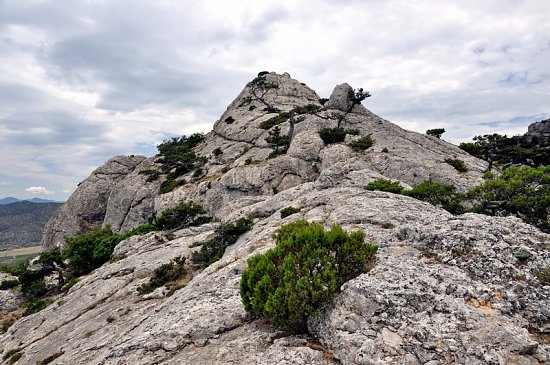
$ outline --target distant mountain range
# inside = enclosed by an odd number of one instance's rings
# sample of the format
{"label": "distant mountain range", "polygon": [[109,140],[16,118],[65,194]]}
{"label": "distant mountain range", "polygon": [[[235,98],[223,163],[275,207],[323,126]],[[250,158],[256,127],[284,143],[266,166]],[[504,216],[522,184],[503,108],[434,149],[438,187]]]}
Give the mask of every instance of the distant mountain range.
{"label": "distant mountain range", "polygon": [[10,198],[2,199],[0,206],[0,249],[12,247],[31,246],[40,244],[43,230],[45,225],[52,215],[63,203],[51,202],[41,199],[35,198],[28,201],[21,201],[9,202]]}
{"label": "distant mountain range", "polygon": [[25,201],[33,203],[41,204],[48,203],[61,203],[63,202],[52,200],[43,199],[35,197],[35,198],[23,200],[17,198],[11,197],[7,197],[5,198],[0,199],[0,205],[4,205]]}

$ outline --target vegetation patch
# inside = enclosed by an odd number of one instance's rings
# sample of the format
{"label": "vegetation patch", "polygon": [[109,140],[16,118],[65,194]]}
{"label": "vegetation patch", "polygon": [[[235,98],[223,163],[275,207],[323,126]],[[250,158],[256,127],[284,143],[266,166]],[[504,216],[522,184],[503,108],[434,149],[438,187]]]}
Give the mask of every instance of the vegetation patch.
{"label": "vegetation patch", "polygon": [[151,182],[157,180],[160,175],[160,172],[156,170],[152,169],[144,169],[146,170],[141,170],[139,173],[143,175],[146,175],[146,180],[147,182]]}
{"label": "vegetation patch", "polygon": [[19,360],[22,357],[23,353],[23,349],[22,348],[18,348],[14,349],[8,350],[4,355],[2,360],[7,361],[7,364],[13,364]]}
{"label": "vegetation patch", "polygon": [[330,144],[342,142],[345,140],[346,133],[344,129],[340,128],[336,127],[338,128],[324,128],[319,131],[319,134],[321,138],[325,144]]}
{"label": "vegetation patch", "polygon": [[262,129],[268,130],[277,125],[281,124],[285,122],[289,119],[290,115],[288,112],[281,112],[276,116],[272,117],[262,122],[261,122],[259,127]]}
{"label": "vegetation patch", "polygon": [[442,134],[445,133],[445,129],[443,128],[438,128],[434,129],[430,129],[426,131],[426,134],[432,136],[436,137],[436,138],[440,139]]}
{"label": "vegetation patch", "polygon": [[200,250],[192,253],[192,260],[193,264],[206,268],[213,263],[219,260],[223,255],[227,247],[234,244],[236,242],[240,235],[250,230],[252,226],[252,219],[248,218],[241,218],[234,223],[222,225],[217,229],[214,237],[203,243]]}
{"label": "vegetation patch", "polygon": [[467,172],[468,170],[463,160],[457,159],[452,159],[448,158],[444,161],[453,167],[459,172]]}
{"label": "vegetation patch", "polygon": [[374,143],[374,141],[371,136],[372,135],[367,135],[351,142],[347,145],[355,151],[355,152],[359,152],[364,151],[371,147]]}
{"label": "vegetation patch", "polygon": [[307,332],[307,319],[311,316],[315,316],[323,305],[331,301],[343,283],[367,271],[373,262],[378,246],[363,242],[365,238],[363,232],[346,233],[340,226],[335,226],[328,232],[321,225],[299,220],[282,227],[275,233],[276,247],[262,254],[256,255],[248,260],[248,268],[243,272],[240,287],[240,293],[246,311],[268,319],[275,325],[294,333]]}
{"label": "vegetation patch", "polygon": [[403,195],[409,196],[420,200],[425,201],[437,206],[440,206],[451,212],[458,212],[460,205],[460,197],[455,192],[455,186],[448,184],[444,184],[428,181],[424,181],[413,189],[403,192]]}
{"label": "vegetation patch", "polygon": [[162,265],[155,269],[152,276],[148,282],[141,285],[137,287],[137,291],[141,294],[146,294],[151,292],[155,289],[164,285],[170,282],[174,282],[178,280],[184,276],[187,272],[185,266],[185,262],[186,260],[184,256],[180,256],[174,258],[168,263]]}
{"label": "vegetation patch", "polygon": [[364,188],[371,191],[381,191],[393,193],[397,194],[401,194],[404,188],[403,188],[398,181],[393,181],[385,179],[378,179],[367,184]]}
{"label": "vegetation patch", "polygon": [[0,282],[0,290],[7,290],[15,287],[19,285],[20,284],[18,279],[7,279],[9,280],[4,280]]}
{"label": "vegetation patch", "polygon": [[299,212],[302,210],[300,208],[296,208],[291,206],[288,206],[280,211],[280,215],[282,219]]}
{"label": "vegetation patch", "polygon": [[212,219],[207,212],[202,206],[193,203],[181,202],[176,206],[166,210],[158,217],[153,218],[152,223],[158,230],[179,229],[192,226],[197,226],[211,221]]}
{"label": "vegetation patch", "polygon": [[177,187],[185,185],[187,183],[186,180],[182,179],[183,180],[178,180],[167,178],[166,180],[162,182],[160,188],[160,192],[161,194],[165,194],[170,192],[177,188]]}

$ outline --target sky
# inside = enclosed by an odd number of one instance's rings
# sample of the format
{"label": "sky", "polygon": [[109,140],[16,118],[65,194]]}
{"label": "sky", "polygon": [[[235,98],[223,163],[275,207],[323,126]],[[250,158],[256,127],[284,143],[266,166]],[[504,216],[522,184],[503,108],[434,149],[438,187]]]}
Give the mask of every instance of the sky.
{"label": "sky", "polygon": [[25,199],[35,196],[64,201],[91,172],[113,155],[155,155],[157,145],[168,137],[210,131],[215,121],[243,88],[259,71],[285,72],[316,90],[320,97],[328,97],[335,85],[346,82],[373,95],[363,103],[369,110],[402,127],[423,133],[430,128],[446,128],[443,139],[456,144],[483,133],[524,134],[530,122],[550,118],[550,0],[491,0],[477,1],[388,0],[260,1],[110,0],[0,0],[0,179],[0,197],[13,196]]}

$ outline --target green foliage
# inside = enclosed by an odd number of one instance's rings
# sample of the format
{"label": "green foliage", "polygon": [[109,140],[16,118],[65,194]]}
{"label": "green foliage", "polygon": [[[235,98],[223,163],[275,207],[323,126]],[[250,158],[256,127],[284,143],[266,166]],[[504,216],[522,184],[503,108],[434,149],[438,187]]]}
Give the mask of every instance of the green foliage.
{"label": "green foliage", "polygon": [[139,226],[133,229],[126,234],[127,237],[144,234],[159,230],[159,228],[153,224],[149,223],[147,223]]}
{"label": "green foliage", "polygon": [[445,133],[445,129],[443,128],[438,128],[434,129],[430,129],[426,131],[426,134],[432,136],[436,137],[436,138],[440,139],[442,134]]}
{"label": "green foliage", "polygon": [[216,230],[216,236],[202,244],[200,251],[193,252],[192,258],[193,264],[198,265],[204,268],[219,260],[224,254],[226,247],[234,244],[241,235],[251,229],[252,225],[252,219],[248,218],[241,218],[234,223],[222,225]]}
{"label": "green foliage", "polygon": [[8,360],[8,364],[13,364],[19,360],[22,356],[23,352],[22,353],[23,349],[21,348],[17,348],[15,349],[9,350],[4,354],[3,359],[4,361]]}
{"label": "green foliage", "polygon": [[537,168],[528,166],[516,167],[512,166],[506,169],[499,177],[489,180],[469,191],[466,195],[466,199],[476,204],[474,211],[487,214],[510,215],[515,215],[522,218],[526,222],[534,225],[546,232],[550,232],[550,226],[548,219],[550,212],[550,166],[541,166]]}
{"label": "green foliage", "polygon": [[398,181],[393,181],[385,179],[379,179],[369,183],[363,188],[367,189],[365,190],[391,192],[389,193],[402,194],[403,188]]}
{"label": "green foliage", "polygon": [[186,274],[185,263],[186,260],[184,256],[180,256],[174,258],[168,263],[162,265],[155,269],[152,276],[148,282],[141,285],[137,287],[137,291],[141,294],[151,293],[153,290],[166,284],[170,282],[176,281],[182,278]]}
{"label": "green foliage", "polygon": [[320,97],[319,102],[321,105],[325,105],[326,103],[326,101],[327,103],[329,99],[327,98],[321,98]]}
{"label": "green foliage", "polygon": [[198,178],[202,176],[204,172],[202,168],[198,167],[200,168],[195,169],[192,176],[194,177],[192,178]]}
{"label": "green foliage", "polygon": [[185,185],[187,183],[186,180],[178,180],[167,178],[160,186],[160,193],[163,194],[173,191],[177,187]]}
{"label": "green foliage", "polygon": [[311,114],[317,112],[321,109],[321,107],[315,104],[309,104],[305,105],[299,106],[293,109],[295,113],[299,115],[304,114]]}
{"label": "green foliage", "polygon": [[20,285],[20,283],[18,279],[10,279],[6,280],[0,281],[0,290],[6,290],[11,289],[19,285]]}
{"label": "green foliage", "polygon": [[468,170],[463,160],[457,159],[452,159],[448,158],[444,161],[456,169],[457,171],[462,172],[467,172]]}
{"label": "green foliage", "polygon": [[507,136],[494,133],[480,136],[474,136],[474,143],[461,143],[459,147],[473,156],[489,161],[490,165],[494,162],[498,162],[501,166],[514,165],[529,165],[534,167],[550,165],[550,150],[547,144],[540,142],[537,138],[527,134],[520,136],[507,137]]}
{"label": "green foliage", "polygon": [[283,219],[293,214],[300,212],[301,210],[300,208],[296,208],[291,206],[288,206],[280,211],[280,215],[282,219]]}
{"label": "green foliage", "polygon": [[371,136],[372,135],[367,135],[351,142],[347,145],[355,151],[355,152],[359,152],[364,151],[371,147],[374,143],[374,141]]}
{"label": "green foliage", "polygon": [[109,260],[112,253],[112,249],[125,237],[121,235],[115,235],[109,227],[101,228],[96,227],[89,232],[71,237],[66,237],[66,245],[63,251],[63,255],[68,261],[68,266],[69,276],[75,277],[87,274]]}
{"label": "green foliage", "polygon": [[349,91],[349,98],[352,102],[352,105],[349,111],[351,111],[352,107],[356,104],[360,104],[362,101],[371,96],[371,95],[368,91],[364,91],[362,87],[358,89],[354,89]]}
{"label": "green foliage", "polygon": [[23,315],[25,316],[36,313],[47,307],[49,303],[45,300],[40,298],[33,298],[24,303],[25,311]]}
{"label": "green foliage", "polygon": [[547,267],[547,268],[540,271],[534,271],[534,274],[541,283],[543,285],[550,285],[550,267]]}
{"label": "green foliage", "polygon": [[253,159],[250,157],[248,157],[245,161],[245,165],[249,165],[253,163]]}
{"label": "green foliage", "polygon": [[175,229],[179,229],[191,226],[197,226],[209,222],[212,218],[208,215],[206,210],[202,206],[193,203],[181,202],[176,207],[165,210],[159,217],[156,217],[152,224],[160,230]]}
{"label": "green foliage", "polygon": [[464,151],[475,157],[483,159],[485,158],[483,152],[483,148],[479,145],[475,143],[467,142],[463,142],[465,143],[460,143],[458,147]]}
{"label": "green foliage", "polygon": [[346,135],[351,135],[358,136],[360,133],[359,129],[353,128],[347,128],[344,130]]}
{"label": "green foliage", "polygon": [[262,77],[270,73],[268,72],[270,71],[262,71],[258,73],[257,76],[258,77]]}
{"label": "green foliage", "polygon": [[288,136],[284,135],[281,135],[281,130],[278,125],[268,132],[268,137],[265,138],[266,142],[274,146],[276,154],[284,153],[288,149],[289,141]]}
{"label": "green foliage", "polygon": [[160,158],[158,161],[162,164],[164,171],[169,171],[174,169],[176,177],[192,171],[200,161],[193,150],[204,138],[204,135],[200,133],[196,133],[189,136],[175,137],[169,140],[165,140],[164,142],[157,146]]}
{"label": "green foliage", "polygon": [[289,119],[290,115],[288,112],[282,112],[275,116],[270,118],[262,122],[261,122],[259,127],[262,129],[268,130],[275,126],[276,126],[285,122]]}
{"label": "green foliage", "polygon": [[146,170],[141,170],[139,173],[147,176],[146,179],[147,182],[151,182],[155,180],[160,176],[160,172],[156,170],[150,169],[144,169]]}
{"label": "green foliage", "polygon": [[243,272],[240,287],[240,293],[246,311],[269,319],[274,325],[279,326],[291,332],[307,332],[307,319],[311,316],[315,316],[323,305],[331,300],[342,284],[366,271],[377,251],[377,246],[365,243],[363,232],[346,233],[340,226],[334,226],[328,233],[321,225],[299,220],[282,227],[275,233],[276,247],[262,254],[256,255],[248,260],[248,268]]}
{"label": "green foliage", "polygon": [[54,247],[50,249],[41,253],[38,258],[37,262],[43,265],[43,270],[47,274],[51,273],[57,267],[61,267],[61,268],[65,267],[64,258],[60,247]]}
{"label": "green foliage", "polygon": [[457,212],[459,208],[460,202],[459,198],[455,193],[455,188],[453,185],[441,184],[429,181],[424,181],[413,189],[403,192],[403,195],[409,196],[421,200],[425,201],[437,206],[441,206],[445,209],[451,212]]}
{"label": "green foliage", "polygon": [[213,153],[214,157],[218,157],[222,155],[223,153],[222,149],[219,147],[217,147],[217,148],[213,150],[212,155]]}
{"label": "green foliage", "polygon": [[344,129],[342,128],[336,127],[338,128],[324,128],[319,131],[319,134],[322,140],[323,140],[325,144],[330,144],[334,143],[343,142],[345,139],[346,133]]}

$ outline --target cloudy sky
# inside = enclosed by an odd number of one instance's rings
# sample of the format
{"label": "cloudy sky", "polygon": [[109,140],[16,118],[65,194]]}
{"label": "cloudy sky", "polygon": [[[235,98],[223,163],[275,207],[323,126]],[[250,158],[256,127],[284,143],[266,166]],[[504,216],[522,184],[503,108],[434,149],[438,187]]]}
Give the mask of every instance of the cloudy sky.
{"label": "cloudy sky", "polygon": [[334,85],[344,82],[369,90],[373,96],[364,105],[373,112],[405,128],[423,132],[428,128],[445,127],[444,139],[456,143],[469,140],[475,135],[492,132],[519,134],[525,132],[529,123],[550,117],[550,0],[492,0],[474,1],[390,0],[261,1],[109,0],[0,0],[0,151],[2,158],[0,173],[0,198],[6,196],[66,199],[80,181],[111,156],[119,154],[155,154],[157,144],[170,136],[209,131],[226,106],[260,70],[285,72],[316,90],[321,97],[328,97]]}

